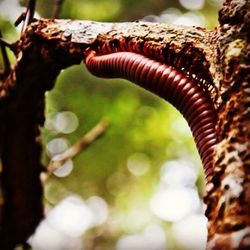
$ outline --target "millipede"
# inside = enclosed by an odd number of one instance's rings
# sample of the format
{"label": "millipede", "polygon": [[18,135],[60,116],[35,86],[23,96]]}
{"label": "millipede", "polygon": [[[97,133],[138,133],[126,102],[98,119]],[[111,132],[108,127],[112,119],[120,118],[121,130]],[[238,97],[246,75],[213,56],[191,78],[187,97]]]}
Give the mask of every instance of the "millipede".
{"label": "millipede", "polygon": [[102,55],[114,53],[119,52],[134,52],[137,54],[141,54],[147,57],[171,66],[183,72],[187,76],[195,80],[196,84],[198,84],[205,92],[208,91],[210,96],[213,100],[215,105],[217,105],[218,91],[214,84],[212,77],[209,73],[208,66],[209,68],[209,62],[207,65],[203,54],[199,53],[198,49],[194,49],[190,52],[190,46],[185,46],[181,49],[177,49],[169,44],[164,45],[160,45],[155,42],[149,41],[134,41],[130,37],[125,38],[113,39],[106,41],[101,38],[98,44],[94,50],[96,51],[98,55]]}
{"label": "millipede", "polygon": [[217,118],[216,111],[212,100],[208,93],[207,86],[202,86],[202,81],[197,82],[197,80],[185,74],[180,70],[159,61],[147,57],[147,56],[133,52],[120,52],[106,45],[101,48],[103,53],[99,55],[93,50],[89,50],[84,57],[84,61],[88,70],[95,76],[106,78],[124,78],[131,81],[166,100],[179,110],[187,121],[191,130],[201,159],[203,164],[205,175],[207,179],[213,172],[212,162],[215,144],[217,143],[215,127]]}

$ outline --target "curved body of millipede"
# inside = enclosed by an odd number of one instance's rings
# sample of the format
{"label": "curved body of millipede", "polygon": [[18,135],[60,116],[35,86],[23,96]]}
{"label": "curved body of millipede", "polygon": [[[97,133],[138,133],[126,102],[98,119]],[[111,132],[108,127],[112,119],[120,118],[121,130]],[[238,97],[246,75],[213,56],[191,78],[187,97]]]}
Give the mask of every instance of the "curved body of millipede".
{"label": "curved body of millipede", "polygon": [[213,172],[212,163],[214,148],[216,141],[215,122],[216,124],[216,112],[209,96],[202,88],[191,79],[185,76],[183,72],[177,70],[172,67],[146,57],[140,54],[129,52],[120,52],[103,55],[96,55],[96,52],[90,51],[84,60],[89,71],[96,76],[107,78],[125,78],[156,94],[169,102],[180,111],[187,121],[190,127],[203,164],[206,177],[210,176]]}

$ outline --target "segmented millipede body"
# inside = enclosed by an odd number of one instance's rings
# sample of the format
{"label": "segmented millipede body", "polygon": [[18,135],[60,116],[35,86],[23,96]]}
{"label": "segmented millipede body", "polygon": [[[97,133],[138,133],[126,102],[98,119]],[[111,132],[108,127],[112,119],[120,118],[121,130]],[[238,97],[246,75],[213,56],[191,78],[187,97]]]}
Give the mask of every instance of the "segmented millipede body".
{"label": "segmented millipede body", "polygon": [[210,64],[207,61],[203,54],[202,54],[197,50],[193,49],[191,53],[189,46],[183,46],[183,48],[177,51],[169,43],[164,46],[157,46],[150,41],[143,41],[145,42],[135,41],[128,37],[126,38],[115,39],[107,41],[104,39],[93,49],[98,55],[102,55],[114,53],[119,52],[132,52],[143,55],[147,57],[155,60],[164,64],[169,65],[185,73],[185,75],[194,80],[196,84],[200,86],[204,92],[208,92],[210,97],[213,101],[214,105],[217,106],[218,90],[215,86],[211,75],[208,69]]}
{"label": "segmented millipede body", "polygon": [[190,127],[204,167],[206,178],[213,172],[212,166],[212,162],[214,147],[216,143],[216,134],[215,130],[216,114],[213,104],[207,93],[202,90],[202,88],[191,79],[185,76],[183,72],[177,70],[172,67],[146,57],[140,54],[129,52],[120,52],[97,56],[95,51],[91,51],[85,59],[85,63],[89,71],[96,76],[107,78],[124,78],[133,82],[163,98],[170,103],[180,111],[187,121]]}

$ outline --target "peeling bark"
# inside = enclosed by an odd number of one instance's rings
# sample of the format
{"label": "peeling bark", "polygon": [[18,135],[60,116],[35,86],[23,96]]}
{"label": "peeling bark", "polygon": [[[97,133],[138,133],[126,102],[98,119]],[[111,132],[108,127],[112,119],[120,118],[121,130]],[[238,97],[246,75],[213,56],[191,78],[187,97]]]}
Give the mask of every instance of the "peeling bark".
{"label": "peeling bark", "polygon": [[39,140],[39,126],[43,126],[44,118],[44,92],[53,88],[55,80],[61,69],[80,63],[83,57],[83,53],[89,48],[96,49],[101,46],[106,46],[110,51],[119,50],[121,46],[125,46],[124,50],[140,53],[163,62],[170,62],[175,67],[192,64],[190,70],[204,79],[212,86],[210,94],[218,114],[217,133],[219,141],[214,159],[214,176],[207,185],[207,192],[204,199],[207,205],[206,215],[209,221],[208,249],[249,249],[250,245],[250,182],[250,128],[249,124],[250,116],[250,47],[249,43],[250,31],[250,1],[227,0],[224,4],[219,14],[220,18],[220,26],[210,31],[202,28],[174,26],[163,24],[135,22],[131,23],[100,23],[88,21],[54,20],[47,20],[43,19],[33,22],[26,30],[19,41],[14,44],[17,57],[17,62],[11,73],[0,85],[0,96],[2,183],[3,200],[1,204],[0,225],[0,241],[1,249],[12,249],[15,244],[24,242],[35,229],[43,215],[42,202],[42,189],[39,177],[42,170],[40,160],[41,148]]}

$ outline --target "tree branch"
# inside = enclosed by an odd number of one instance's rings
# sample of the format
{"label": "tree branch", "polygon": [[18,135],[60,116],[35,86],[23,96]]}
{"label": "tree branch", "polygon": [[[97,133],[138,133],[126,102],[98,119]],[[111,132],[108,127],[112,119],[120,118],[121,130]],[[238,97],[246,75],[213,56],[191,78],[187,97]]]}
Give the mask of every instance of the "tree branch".
{"label": "tree branch", "polygon": [[47,168],[47,172],[46,173],[42,175],[42,181],[45,182],[53,173],[55,171],[61,167],[67,160],[72,159],[85,150],[93,143],[103,135],[107,129],[110,123],[106,120],[101,120],[99,123],[80,139],[79,141],[64,152],[62,154],[58,155],[57,156],[55,160],[52,159],[49,164]]}
{"label": "tree branch", "polygon": [[[35,10],[36,0],[28,0],[28,3],[26,11],[24,17],[25,15],[23,22],[24,20],[21,33],[23,33],[23,32],[26,28],[33,20],[35,12]],[[16,24],[18,21],[18,20],[14,23]]]}
{"label": "tree branch", "polygon": [[[232,248],[233,243],[237,249],[248,249],[249,245],[248,241],[250,224],[249,183],[250,136],[249,119],[249,109],[250,103],[249,94],[250,68],[249,49],[249,1],[241,1],[227,0],[220,13],[221,26],[211,31],[200,28],[141,22],[125,23],[100,23],[88,21],[56,20],[39,20],[30,24],[22,35],[20,40],[15,43],[15,50],[18,60],[13,70],[0,87],[0,128],[3,132],[2,159],[3,174],[2,181],[3,195],[4,201],[1,216],[0,241],[2,246],[8,246],[11,250],[16,243],[24,242],[34,230],[42,216],[42,191],[39,179],[42,168],[40,161],[41,147],[39,141],[39,126],[43,126],[44,116],[44,92],[52,88],[55,80],[61,69],[80,63],[89,48],[97,51],[101,48],[107,52],[126,51],[135,52],[182,69],[186,74],[193,73],[201,80],[206,81],[211,89],[210,96],[214,103],[219,119],[216,126],[219,143],[213,162],[215,174],[207,188],[205,200],[208,206],[206,213],[209,220],[209,248],[213,249]],[[235,184],[239,191],[235,193]]]}
{"label": "tree branch", "polygon": [[[31,23],[22,34],[21,38],[14,45],[17,59],[17,63],[10,75],[0,87],[0,109],[1,127],[5,130],[2,156],[4,200],[0,236],[0,244],[12,247],[17,243],[23,243],[33,231],[43,215],[42,208],[42,190],[40,180],[40,174],[43,169],[40,162],[41,146],[39,140],[39,126],[43,126],[44,118],[44,95],[45,91],[52,89],[56,78],[62,69],[81,62],[87,49],[98,49],[98,46],[109,46],[113,49],[126,49],[133,52],[143,53],[152,58],[164,61],[165,57],[177,67],[188,61],[187,65],[195,65],[189,71],[198,73],[205,72],[202,76],[214,87],[213,98],[217,98],[216,91],[216,73],[212,58],[214,57],[213,49],[214,45],[211,41],[211,32],[200,28],[176,26],[161,24],[140,22],[128,23],[102,23],[87,21],[57,20],[48,20],[42,19]],[[21,202],[15,197],[23,197]],[[211,80],[215,76],[215,83]]]}
{"label": "tree branch", "polygon": [[[182,65],[188,68],[191,64],[193,69],[187,69],[201,78],[207,80],[210,85],[214,88],[212,95],[213,100],[218,103],[218,96],[217,89],[219,85],[219,76],[215,69],[214,59],[216,54],[212,53],[215,49],[214,39],[211,39],[214,31],[210,31],[200,28],[180,26],[176,26],[164,24],[143,22],[121,23],[102,23],[87,21],[57,20],[40,20],[30,25],[30,32],[25,35],[34,34],[48,42],[62,49],[64,53],[71,53],[67,56],[75,56],[82,60],[82,53],[87,47],[95,49],[99,46],[108,46],[122,50],[123,49],[128,51],[140,53],[157,60],[163,61],[168,60],[167,62],[174,66]],[[126,48],[120,48],[125,44]],[[163,54],[160,59],[159,54]]]}

